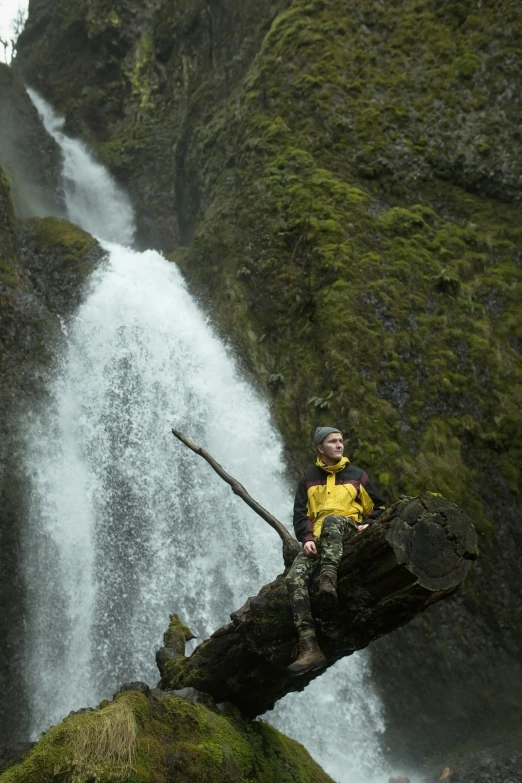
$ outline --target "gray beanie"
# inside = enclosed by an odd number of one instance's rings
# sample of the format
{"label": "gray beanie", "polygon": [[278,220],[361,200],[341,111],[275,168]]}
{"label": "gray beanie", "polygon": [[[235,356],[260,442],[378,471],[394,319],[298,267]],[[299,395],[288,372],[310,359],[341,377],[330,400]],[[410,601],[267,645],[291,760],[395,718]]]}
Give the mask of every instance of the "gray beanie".
{"label": "gray beanie", "polygon": [[325,438],[331,434],[336,433],[342,434],[339,428],[324,426],[316,429],[314,436],[314,443],[315,447],[321,444],[325,439]]}

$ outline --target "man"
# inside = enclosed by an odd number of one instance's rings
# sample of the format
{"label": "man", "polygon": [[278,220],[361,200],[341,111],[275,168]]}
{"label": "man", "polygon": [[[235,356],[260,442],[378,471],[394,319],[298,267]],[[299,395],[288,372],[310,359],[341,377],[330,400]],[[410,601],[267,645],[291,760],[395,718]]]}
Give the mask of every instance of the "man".
{"label": "man", "polygon": [[303,545],[303,549],[296,558],[286,577],[286,582],[295,622],[299,637],[297,658],[288,668],[292,673],[301,674],[326,664],[326,659],[316,642],[315,627],[311,611],[308,587],[312,573],[318,568],[319,574],[318,604],[322,614],[334,611],[337,603],[337,571],[341,560],[343,548],[343,538],[364,530],[369,524],[361,524],[364,518],[371,522],[378,517],[384,508],[384,501],[363,470],[353,465],[343,456],[344,448],[343,436],[336,427],[318,427],[314,436],[314,443],[318,453],[316,464],[305,471],[298,485],[295,499],[293,520],[296,537]]}

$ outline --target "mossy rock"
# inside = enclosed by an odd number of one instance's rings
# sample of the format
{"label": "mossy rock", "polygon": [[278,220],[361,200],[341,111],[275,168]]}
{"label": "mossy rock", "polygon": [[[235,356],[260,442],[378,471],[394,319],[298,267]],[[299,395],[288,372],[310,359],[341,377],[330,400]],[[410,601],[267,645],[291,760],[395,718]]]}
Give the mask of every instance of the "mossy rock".
{"label": "mossy rock", "polygon": [[48,730],[23,760],[0,776],[1,783],[50,783],[58,778],[65,783],[78,783],[89,780],[134,783],[255,783],[332,783],[332,779],[317,765],[302,746],[262,721],[247,721],[233,708],[208,706],[200,701],[193,702],[173,694],[165,694],[142,687],[143,692],[128,690],[120,692],[112,702],[103,702],[98,709],[72,714],[60,724]]}
{"label": "mossy rock", "polygon": [[98,244],[92,236],[82,229],[66,220],[52,217],[43,219],[33,220],[28,225],[32,226],[36,239],[43,245],[52,248],[63,250],[68,250],[71,254],[64,260],[68,261],[75,260],[82,261],[84,256]]}
{"label": "mossy rock", "polygon": [[36,289],[43,294],[48,308],[64,317],[76,308],[85,292],[85,284],[91,274],[105,254],[95,239],[89,234],[67,220],[49,217],[24,221],[21,227],[21,257],[23,265]]}

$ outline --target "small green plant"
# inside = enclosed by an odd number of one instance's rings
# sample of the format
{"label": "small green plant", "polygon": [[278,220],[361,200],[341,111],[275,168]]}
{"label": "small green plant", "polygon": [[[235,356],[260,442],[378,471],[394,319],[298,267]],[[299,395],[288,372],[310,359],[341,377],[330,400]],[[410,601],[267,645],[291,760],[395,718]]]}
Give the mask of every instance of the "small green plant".
{"label": "small green plant", "polygon": [[244,265],[236,272],[236,277],[241,280],[242,279],[249,279],[252,273],[250,269]]}
{"label": "small green plant", "polygon": [[316,396],[312,397],[308,400],[308,404],[313,404],[317,408],[324,410],[330,409],[330,401],[333,396],[333,391],[330,391],[328,395],[324,397]]}
{"label": "small green plant", "polygon": [[432,277],[436,289],[441,292],[453,295],[457,295],[460,290],[460,281],[457,277],[446,274],[445,269],[443,269],[439,274]]}

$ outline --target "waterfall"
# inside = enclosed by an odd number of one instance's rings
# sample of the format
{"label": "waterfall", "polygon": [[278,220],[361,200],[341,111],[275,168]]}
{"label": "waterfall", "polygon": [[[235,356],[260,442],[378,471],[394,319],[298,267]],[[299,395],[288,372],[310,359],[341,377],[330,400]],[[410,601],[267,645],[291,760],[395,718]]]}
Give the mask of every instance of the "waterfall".
{"label": "waterfall", "polygon": [[[176,266],[151,249],[140,254],[131,249],[135,221],[129,199],[83,145],[63,134],[63,122],[39,96],[29,91],[47,129],[62,148],[64,194],[69,218],[99,238],[108,256],[92,277],[84,301],[65,328],[68,343],[48,391],[47,406],[31,418],[26,467],[31,486],[31,510],[25,537],[25,570],[28,600],[26,681],[34,737],[71,711],[109,697],[123,682],[140,679],[155,685],[158,678],[154,657],[171,612],[177,612],[201,640],[229,618],[229,613],[276,576],[281,566],[280,541],[273,531],[237,498],[203,461],[173,438],[169,428],[176,427],[205,448],[266,507],[289,525],[294,490],[285,477],[282,445],[264,400],[240,376],[233,355],[213,331],[204,313],[191,297]],[[379,745],[382,720],[380,703],[371,686],[365,654],[356,654],[336,664],[302,693],[289,695],[264,717],[305,744],[320,764],[341,783],[381,783],[388,778]]]}
{"label": "waterfall", "polygon": [[132,243],[135,231],[135,222],[132,206],[126,193],[120,188],[106,169],[94,159],[88,149],[81,141],[70,138],[62,131],[66,120],[56,115],[48,104],[32,89],[28,87],[27,92],[39,114],[47,131],[57,143],[62,153],[62,165],[61,178],[68,219],[96,237],[105,240],[127,245]]}

